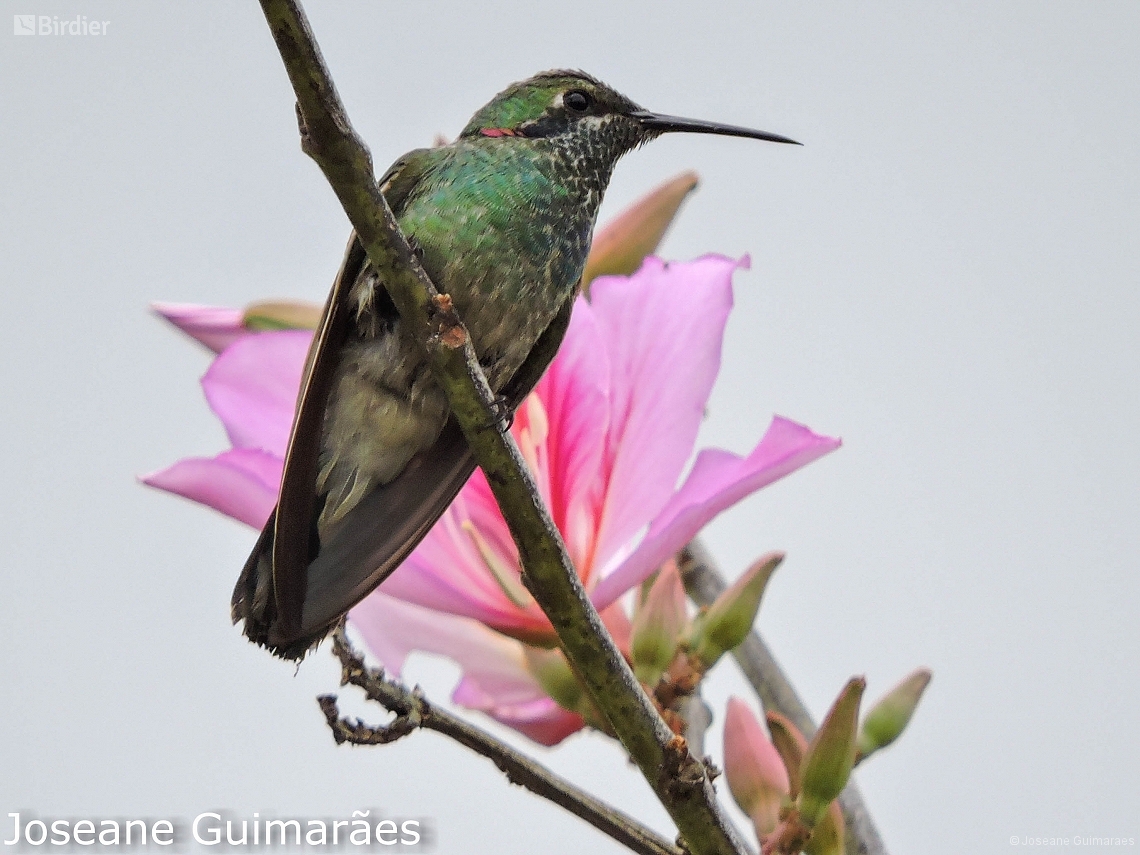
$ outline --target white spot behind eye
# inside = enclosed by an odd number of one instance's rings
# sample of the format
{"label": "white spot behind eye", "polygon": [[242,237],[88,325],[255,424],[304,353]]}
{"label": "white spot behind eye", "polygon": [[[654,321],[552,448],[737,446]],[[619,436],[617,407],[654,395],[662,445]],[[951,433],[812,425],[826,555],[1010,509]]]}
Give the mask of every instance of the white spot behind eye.
{"label": "white spot behind eye", "polygon": [[563,94],[564,93],[560,92],[556,94],[551,103],[551,108],[556,109],[560,109],[563,105]]}

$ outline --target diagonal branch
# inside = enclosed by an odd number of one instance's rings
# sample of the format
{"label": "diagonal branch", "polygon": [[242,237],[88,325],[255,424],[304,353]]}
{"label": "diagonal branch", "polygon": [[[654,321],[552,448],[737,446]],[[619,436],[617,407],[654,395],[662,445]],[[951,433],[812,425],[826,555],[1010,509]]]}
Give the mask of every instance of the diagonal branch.
{"label": "diagonal branch", "polygon": [[[808,710],[759,633],[754,630],[733,652],[733,656],[760,699],[765,711],[776,711],[788,717],[809,741],[818,729]],[[848,831],[845,845],[846,855],[887,855],[887,850],[855,783],[851,779],[839,799]],[[679,554],[678,559],[686,589],[691,599],[699,606],[709,606],[727,586],[707,550],[698,540],[693,540]]]}
{"label": "diagonal branch", "polygon": [[450,300],[438,294],[404,239],[376,183],[369,152],[351,126],[297,0],[259,0],[297,96],[303,148],[323,170],[410,332],[424,347],[434,373],[492,489],[518,547],[527,586],[552,623],[562,647],[590,695],[675,822],[693,855],[735,855],[742,850],[739,838],[717,804],[710,778],[703,764],[691,754],[684,739],[673,734],[646,696],[589,600],[517,447],[506,430],[492,428],[493,398],[462,324],[449,310]]}
{"label": "diagonal branch", "polygon": [[640,855],[685,855],[682,851],[627,815],[611,807],[485,731],[432,704],[417,690],[410,690],[396,682],[386,679],[382,671],[366,667],[362,659],[346,637],[342,623],[333,633],[333,652],[341,662],[343,685],[351,684],[361,688],[369,698],[396,714],[396,718],[385,726],[370,726],[340,717],[336,696],[322,696],[318,700],[336,742],[369,745],[390,743],[418,729],[432,730],[447,736],[492,761],[511,781],[564,808]]}

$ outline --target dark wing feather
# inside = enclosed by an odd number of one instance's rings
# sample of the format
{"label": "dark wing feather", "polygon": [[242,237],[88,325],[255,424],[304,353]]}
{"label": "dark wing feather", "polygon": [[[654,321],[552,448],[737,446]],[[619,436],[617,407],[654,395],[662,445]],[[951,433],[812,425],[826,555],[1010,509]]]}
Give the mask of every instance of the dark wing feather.
{"label": "dark wing feather", "polygon": [[306,586],[307,566],[316,548],[315,534],[312,523],[317,500],[315,486],[324,413],[339,355],[352,326],[347,294],[367,262],[367,255],[353,232],[343,262],[325,306],[319,330],[310,349],[286,457],[278,505],[266,525],[240,575],[231,602],[233,621],[244,620],[245,635],[261,645],[276,647],[282,640],[296,635],[300,625]]}
{"label": "dark wing feather", "polygon": [[454,419],[450,419],[433,445],[414,456],[401,473],[390,482],[373,488],[323,539],[320,551],[310,564],[300,636],[322,636],[325,630],[390,575],[418,544],[446,509],[476,468],[466,440]]}
{"label": "dark wing feather", "polygon": [[[459,426],[452,417],[434,444],[415,456],[395,479],[372,489],[322,540],[319,553],[309,566],[308,585],[300,634],[305,637],[320,637],[328,627],[387,578],[412,551],[446,510],[477,466]],[[574,301],[569,298],[502,393],[512,412],[534,387],[557,351],[567,328]]]}
{"label": "dark wing feather", "polygon": [[354,233],[325,310],[323,321],[313,347],[290,439],[276,514],[277,523],[273,543],[273,576],[279,623],[274,634],[292,638],[299,630],[304,603],[308,563],[317,551],[314,521],[319,512],[315,487],[318,471],[325,412],[341,351],[352,327],[349,291],[367,262],[367,256]]}

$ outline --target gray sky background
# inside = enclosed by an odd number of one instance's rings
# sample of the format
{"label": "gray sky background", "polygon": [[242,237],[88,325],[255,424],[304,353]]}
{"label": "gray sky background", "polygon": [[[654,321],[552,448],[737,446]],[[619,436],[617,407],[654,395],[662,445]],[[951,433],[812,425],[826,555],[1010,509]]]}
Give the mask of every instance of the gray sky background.
{"label": "gray sky background", "polygon": [[[692,167],[703,181],[662,250],[669,257],[752,253],[752,271],[740,273],[722,369],[701,442],[747,451],[775,411],[845,439],[844,449],[749,500],[710,527],[707,539],[729,575],[769,548],[789,551],[761,610],[760,627],[818,715],[850,674],[866,673],[873,698],[920,664],[936,677],[907,736],[857,774],[892,853],[1008,852],[1011,836],[1140,836],[1140,651],[1138,378],[1140,175],[1140,6],[1133,2],[792,3],[310,3],[314,29],[353,119],[382,168],[405,151],[457,131],[503,85],[549,67],[583,67],[651,109],[760,127],[805,141],[803,150],[714,137],[663,138],[620,164],[602,218],[664,179]],[[335,748],[312,698],[336,687],[336,668],[323,650],[295,671],[246,643],[228,621],[228,597],[254,533],[212,512],[136,485],[134,475],[227,445],[197,386],[208,356],[146,313],[152,299],[239,305],[272,295],[324,299],[349,228],[318,170],[299,151],[289,85],[256,3],[20,2],[5,11],[110,20],[106,37],[15,37],[0,20],[0,212],[3,487],[0,623],[0,814],[190,818],[205,810],[347,818],[358,807],[431,820],[439,853],[621,852],[617,846],[567,814],[508,784],[490,764],[429,733],[373,750]],[[666,832],[668,819],[611,742],[581,734],[541,759]],[[409,672],[441,700],[457,678],[454,667],[418,658]],[[709,684],[713,705],[747,690],[728,665]]]}

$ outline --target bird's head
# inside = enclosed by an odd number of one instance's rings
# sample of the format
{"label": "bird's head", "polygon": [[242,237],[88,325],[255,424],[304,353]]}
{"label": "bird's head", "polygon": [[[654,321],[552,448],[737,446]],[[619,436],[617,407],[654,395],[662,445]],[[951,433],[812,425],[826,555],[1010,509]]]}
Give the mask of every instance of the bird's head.
{"label": "bird's head", "polygon": [[614,158],[665,132],[688,132],[728,135],[786,143],[795,143],[786,137],[745,128],[654,113],[646,110],[602,82],[580,71],[553,70],[511,85],[476,113],[461,134],[461,138],[548,139],[569,143],[588,140],[605,143]]}

